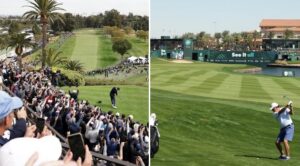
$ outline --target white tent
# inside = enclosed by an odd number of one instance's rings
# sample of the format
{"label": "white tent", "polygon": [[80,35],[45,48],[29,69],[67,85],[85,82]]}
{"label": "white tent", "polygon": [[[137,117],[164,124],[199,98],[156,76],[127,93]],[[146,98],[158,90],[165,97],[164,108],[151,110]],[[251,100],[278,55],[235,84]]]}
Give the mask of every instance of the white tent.
{"label": "white tent", "polygon": [[137,59],[139,59],[137,57],[133,56],[129,57],[128,60],[129,62],[133,62]]}

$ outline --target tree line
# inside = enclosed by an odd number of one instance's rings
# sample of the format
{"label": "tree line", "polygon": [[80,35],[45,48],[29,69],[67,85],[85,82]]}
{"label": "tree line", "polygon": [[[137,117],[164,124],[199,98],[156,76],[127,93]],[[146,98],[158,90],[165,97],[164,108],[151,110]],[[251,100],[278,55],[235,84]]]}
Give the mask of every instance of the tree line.
{"label": "tree line", "polygon": [[[266,34],[262,34],[262,33],[255,30],[256,31],[248,32],[243,32],[237,33],[239,32],[230,33],[230,31],[226,30],[222,31],[224,32],[219,32],[215,33],[212,35],[203,31],[200,32],[196,34],[190,32],[186,33],[181,36],[174,37],[177,38],[190,39],[194,39],[194,48],[199,49],[206,49],[227,50],[235,50],[239,51],[250,50],[260,50],[261,48],[262,38],[270,39],[274,39],[275,33],[273,32],[267,32]],[[289,39],[294,37],[294,32],[288,29],[286,29],[283,34],[283,38],[286,42]]]}
{"label": "tree line", "polygon": [[122,28],[129,27],[136,31],[139,30],[148,31],[149,27],[149,20],[148,16],[145,16],[135,15],[132,13],[127,14],[129,15],[124,15],[120,14],[120,12],[114,9],[113,9],[109,11],[106,11],[97,15],[86,16],[78,15],[74,15],[70,13],[64,13],[64,24],[59,20],[54,20],[53,24],[51,26],[52,30],[57,31],[73,31],[74,29],[85,28],[101,28],[105,26],[111,26],[111,27],[115,26],[119,28]]}

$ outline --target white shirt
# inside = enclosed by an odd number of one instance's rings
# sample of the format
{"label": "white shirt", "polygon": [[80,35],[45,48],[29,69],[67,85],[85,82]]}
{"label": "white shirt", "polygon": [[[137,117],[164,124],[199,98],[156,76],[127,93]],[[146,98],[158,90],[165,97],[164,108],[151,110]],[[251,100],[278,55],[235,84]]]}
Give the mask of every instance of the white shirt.
{"label": "white shirt", "polygon": [[274,112],[273,115],[277,120],[280,124],[281,128],[284,127],[285,127],[293,123],[293,122],[289,113],[290,111],[290,109],[288,108],[286,108],[285,111],[284,111],[279,115],[278,116],[278,112]]}

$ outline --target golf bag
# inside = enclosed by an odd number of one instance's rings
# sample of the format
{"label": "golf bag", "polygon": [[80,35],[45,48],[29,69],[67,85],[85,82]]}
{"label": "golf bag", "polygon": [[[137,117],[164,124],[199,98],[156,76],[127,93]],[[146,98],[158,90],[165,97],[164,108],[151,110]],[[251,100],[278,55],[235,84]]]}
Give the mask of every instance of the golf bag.
{"label": "golf bag", "polygon": [[151,146],[150,153],[152,159],[157,152],[158,152],[159,148],[159,137],[160,137],[158,129],[156,126],[151,126],[150,129],[151,138],[150,139]]}

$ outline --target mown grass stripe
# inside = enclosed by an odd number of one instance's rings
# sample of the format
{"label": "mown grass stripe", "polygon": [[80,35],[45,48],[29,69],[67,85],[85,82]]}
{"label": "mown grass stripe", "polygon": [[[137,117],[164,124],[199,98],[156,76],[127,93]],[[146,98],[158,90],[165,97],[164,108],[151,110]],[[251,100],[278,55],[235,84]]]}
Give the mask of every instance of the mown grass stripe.
{"label": "mown grass stripe", "polygon": [[198,77],[207,73],[209,71],[203,70],[198,71],[190,72],[190,71],[182,73],[177,73],[177,74],[173,76],[164,83],[163,85],[173,85],[180,86],[180,84],[183,84],[188,81],[191,77],[196,78],[194,77]]}
{"label": "mown grass stripe", "polygon": [[182,71],[180,69],[176,69],[174,70],[169,70],[158,73],[154,74],[156,75],[151,74],[151,81],[157,79],[155,78],[161,77],[175,73]]}
{"label": "mown grass stripe", "polygon": [[283,79],[273,78],[273,81],[280,86],[280,87],[289,92],[297,95],[300,95],[300,87],[295,85],[295,84],[292,83],[285,79]]}
{"label": "mown grass stripe", "polygon": [[86,70],[91,70],[96,68],[97,64],[97,57],[98,57],[97,53],[98,41],[96,33],[97,31],[93,29],[84,29],[75,32],[76,36],[76,42],[74,48],[73,53],[71,57],[72,60],[77,60],[81,62]]}
{"label": "mown grass stripe", "polygon": [[189,77],[197,77],[205,74],[209,71],[203,70],[199,71],[195,71],[190,73],[185,73],[185,75],[176,75],[170,78],[166,83],[169,84],[173,84],[171,83],[177,84],[181,84],[185,82],[189,79],[191,78]]}
{"label": "mown grass stripe", "polygon": [[263,89],[261,85],[257,79],[257,78],[250,76],[243,76],[240,89],[240,95],[238,95],[242,98],[252,98],[259,99],[257,98],[264,99],[272,99],[270,95]]}
{"label": "mown grass stripe", "polygon": [[211,77],[210,77],[205,80],[200,84],[199,85],[190,87],[189,90],[192,91],[194,91],[192,90],[205,93],[209,93],[220,86],[227,77],[229,77],[229,75],[227,74],[221,73],[219,73],[215,75]]}

